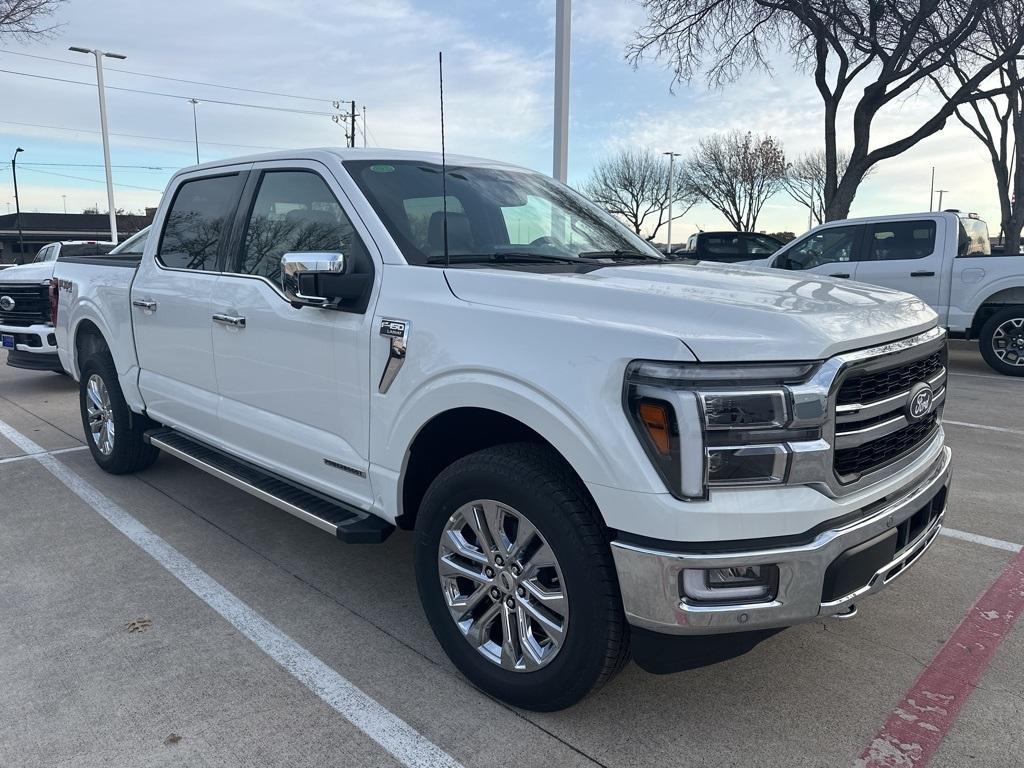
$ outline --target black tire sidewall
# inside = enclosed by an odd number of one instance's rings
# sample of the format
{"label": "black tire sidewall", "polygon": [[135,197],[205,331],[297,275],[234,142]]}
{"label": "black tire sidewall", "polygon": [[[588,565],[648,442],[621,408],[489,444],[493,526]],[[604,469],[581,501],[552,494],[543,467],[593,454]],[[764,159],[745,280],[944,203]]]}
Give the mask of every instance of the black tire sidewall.
{"label": "black tire sidewall", "polygon": [[992,345],[994,334],[997,328],[1008,320],[1018,318],[1024,318],[1024,308],[1013,308],[996,312],[985,322],[979,335],[979,348],[986,363],[994,370],[1000,374],[1014,376],[1024,376],[1024,366],[1012,366],[999,359],[996,355]]}
{"label": "black tire sidewall", "polygon": [[[512,475],[488,470],[483,461],[475,468],[468,456],[440,475],[426,494],[418,516],[415,566],[420,597],[429,622],[445,652],[468,679],[483,690],[514,705],[537,710],[559,709],[581,698],[599,681],[612,631],[608,621],[608,597],[599,590],[587,589],[595,580],[594,566],[584,554],[591,548],[545,489],[518,482]],[[531,672],[513,672],[500,667],[484,657],[464,639],[451,617],[441,591],[437,562],[439,541],[445,524],[456,510],[466,502],[487,498],[507,504],[526,516],[551,546],[560,566],[569,603],[569,624],[564,642],[556,657],[544,667]]]}
{"label": "black tire sidewall", "polygon": [[[109,472],[122,472],[134,459],[131,442],[135,437],[131,428],[132,423],[130,410],[124,397],[118,381],[115,368],[109,358],[102,354],[96,354],[87,359],[81,366],[80,377],[80,408],[85,440],[96,463],[103,469]],[[106,386],[114,418],[115,436],[113,449],[109,455],[104,455],[95,444],[89,427],[87,411],[87,383],[92,375],[99,375]]]}

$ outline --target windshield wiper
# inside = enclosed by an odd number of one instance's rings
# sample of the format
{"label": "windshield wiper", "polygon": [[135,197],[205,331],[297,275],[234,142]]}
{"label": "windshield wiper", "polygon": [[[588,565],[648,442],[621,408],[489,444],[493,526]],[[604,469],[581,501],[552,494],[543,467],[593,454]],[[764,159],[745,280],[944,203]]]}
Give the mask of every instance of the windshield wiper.
{"label": "windshield wiper", "polygon": [[427,258],[426,263],[431,264],[441,264],[450,263],[455,264],[476,263],[480,262],[489,263],[524,263],[539,262],[574,263],[578,261],[575,257],[543,253],[519,251],[502,251],[493,253],[473,254],[451,254],[447,257],[443,255],[434,255]]}
{"label": "windshield wiper", "polygon": [[661,261],[662,259],[653,255],[633,250],[614,249],[616,250],[592,251],[582,252],[577,255],[581,259],[601,259],[624,260],[634,260],[638,259],[647,260]]}

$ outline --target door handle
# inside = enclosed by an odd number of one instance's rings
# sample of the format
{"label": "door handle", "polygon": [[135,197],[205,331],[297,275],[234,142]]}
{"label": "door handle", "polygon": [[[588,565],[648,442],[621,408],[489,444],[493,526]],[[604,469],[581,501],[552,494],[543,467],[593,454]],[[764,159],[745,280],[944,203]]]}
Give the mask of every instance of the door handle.
{"label": "door handle", "polygon": [[935,276],[935,271],[915,271],[910,274],[911,277],[930,277]]}
{"label": "door handle", "polygon": [[245,327],[246,321],[245,317],[225,315],[226,314],[214,314],[212,317],[213,321],[225,325],[235,327]]}
{"label": "door handle", "polygon": [[139,300],[133,300],[131,304],[135,307],[141,308],[148,311],[155,311],[157,307],[157,303],[155,301]]}
{"label": "door handle", "polygon": [[831,273],[829,276],[840,278],[850,278],[850,273]]}

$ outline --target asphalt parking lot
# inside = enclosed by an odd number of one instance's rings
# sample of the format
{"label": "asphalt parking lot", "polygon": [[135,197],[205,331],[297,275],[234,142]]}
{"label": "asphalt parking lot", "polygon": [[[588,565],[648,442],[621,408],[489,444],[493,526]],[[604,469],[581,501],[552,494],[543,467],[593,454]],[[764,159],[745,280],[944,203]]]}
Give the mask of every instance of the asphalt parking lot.
{"label": "asphalt parking lot", "polygon": [[[997,376],[986,367],[972,345],[954,342],[945,419],[956,467],[946,533],[919,564],[882,594],[862,604],[856,620],[822,620],[780,633],[740,658],[693,672],[654,677],[631,665],[610,684],[573,709],[548,715],[515,711],[478,693],[455,671],[436,643],[419,607],[413,577],[411,536],[399,532],[379,546],[349,546],[169,456],[137,476],[113,477],[100,472],[83,446],[75,383],[70,378],[1,368],[0,493],[0,766],[190,765],[384,766],[388,765],[693,766],[1016,766],[1024,763],[1024,624],[999,607],[1024,602],[1024,587],[1006,574],[1024,560],[1013,552],[1024,539],[1024,514],[1019,493],[1024,465],[1024,380]],[[917,727],[921,744],[904,737]]]}

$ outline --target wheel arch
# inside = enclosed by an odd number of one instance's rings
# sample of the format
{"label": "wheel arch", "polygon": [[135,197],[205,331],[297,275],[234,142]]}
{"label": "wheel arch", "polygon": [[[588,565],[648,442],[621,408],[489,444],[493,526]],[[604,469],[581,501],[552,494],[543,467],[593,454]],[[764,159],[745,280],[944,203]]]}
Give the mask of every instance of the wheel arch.
{"label": "wheel arch", "polygon": [[993,293],[980,303],[974,313],[971,324],[968,330],[968,338],[979,338],[982,327],[992,315],[999,311],[1016,306],[1024,307],[1024,285],[1012,285],[1003,288]]}

